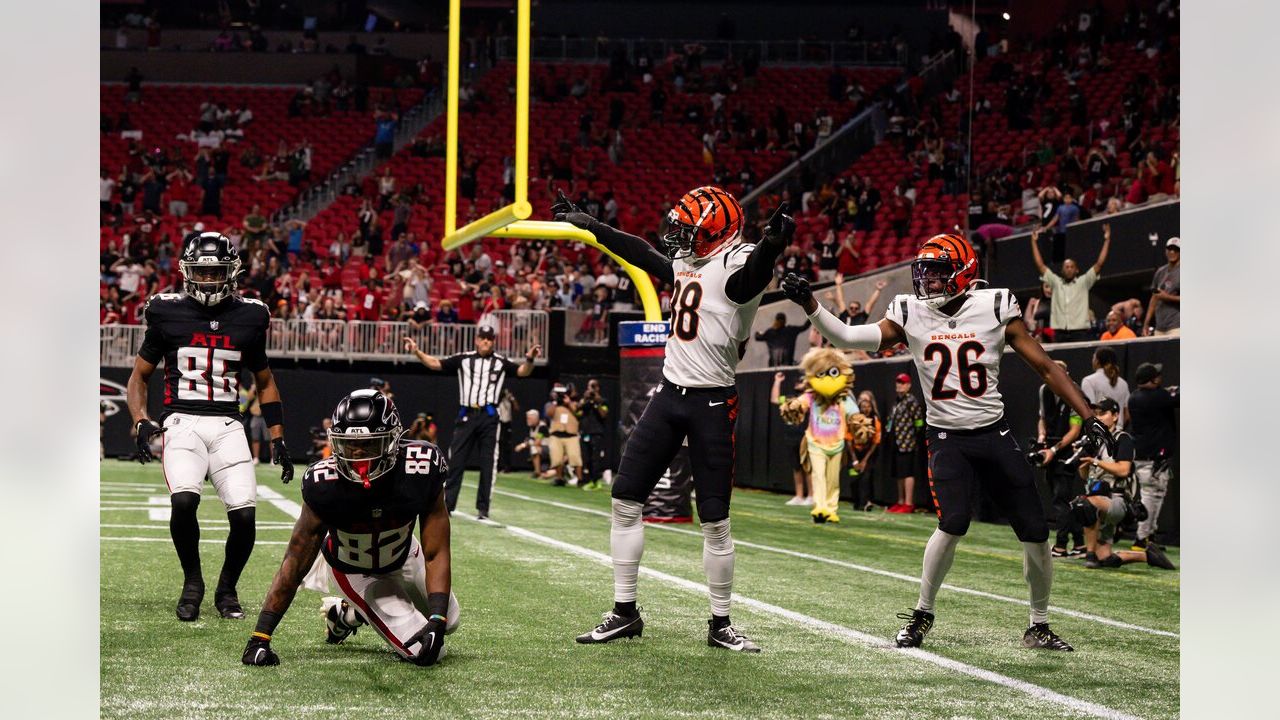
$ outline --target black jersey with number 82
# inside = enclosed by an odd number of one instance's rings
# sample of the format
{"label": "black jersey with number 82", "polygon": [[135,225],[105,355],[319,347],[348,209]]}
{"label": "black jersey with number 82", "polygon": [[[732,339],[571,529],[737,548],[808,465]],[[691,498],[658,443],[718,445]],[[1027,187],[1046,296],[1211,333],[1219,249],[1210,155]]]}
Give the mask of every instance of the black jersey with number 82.
{"label": "black jersey with number 82", "polygon": [[145,309],[146,333],[138,354],[144,360],[155,365],[164,364],[163,416],[175,412],[203,415],[239,416],[240,369],[258,372],[268,367],[266,348],[270,312],[261,301],[234,296],[211,308],[181,294],[163,294],[152,297]]}

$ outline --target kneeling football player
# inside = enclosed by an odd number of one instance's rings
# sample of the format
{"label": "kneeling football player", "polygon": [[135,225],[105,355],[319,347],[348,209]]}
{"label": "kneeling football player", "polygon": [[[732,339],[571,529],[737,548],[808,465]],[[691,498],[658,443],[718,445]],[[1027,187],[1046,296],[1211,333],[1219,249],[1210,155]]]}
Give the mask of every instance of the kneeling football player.
{"label": "kneeling football player", "polygon": [[[342,597],[326,598],[323,605],[328,643],[340,643],[364,624],[370,624],[403,660],[430,666],[443,657],[444,636],[457,628],[459,609],[451,590],[449,515],[442,491],[448,468],[438,447],[427,441],[402,441],[403,426],[393,402],[377,390],[363,389],[348,394],[335,409],[328,435],[334,455],[308,467],[302,489],[304,503],[283,560],[266,597],[255,628],[241,658],[247,665],[277,665],[280,659],[270,646],[271,637],[318,553],[322,552]],[[414,536],[415,524],[420,524],[421,542]]]}

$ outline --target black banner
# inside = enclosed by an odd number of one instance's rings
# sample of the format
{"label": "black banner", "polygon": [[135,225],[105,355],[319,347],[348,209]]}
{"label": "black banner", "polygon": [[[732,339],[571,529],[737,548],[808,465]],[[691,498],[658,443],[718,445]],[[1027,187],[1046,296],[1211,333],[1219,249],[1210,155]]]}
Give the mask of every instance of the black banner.
{"label": "black banner", "polygon": [[[621,371],[620,384],[622,413],[617,446],[622,447],[637,423],[662,377],[664,355],[662,347],[650,348],[625,348],[621,350]],[[692,479],[687,447],[681,449],[650,496],[643,510],[644,520],[648,522],[692,522],[691,494],[692,490]]]}

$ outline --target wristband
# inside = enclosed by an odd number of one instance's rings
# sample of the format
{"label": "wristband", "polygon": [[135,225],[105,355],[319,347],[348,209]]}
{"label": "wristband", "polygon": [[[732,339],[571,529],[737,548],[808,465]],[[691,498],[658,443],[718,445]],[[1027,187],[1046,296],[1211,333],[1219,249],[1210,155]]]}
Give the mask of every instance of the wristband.
{"label": "wristband", "polygon": [[430,615],[436,615],[445,616],[448,610],[449,602],[449,593],[428,593],[427,604]]}
{"label": "wristband", "polygon": [[268,427],[283,425],[283,417],[282,404],[279,400],[274,402],[262,403],[260,406],[262,417]]}
{"label": "wristband", "polygon": [[265,635],[265,639],[269,640],[279,622],[282,618],[282,614],[264,610],[260,612],[254,632],[255,636]]}

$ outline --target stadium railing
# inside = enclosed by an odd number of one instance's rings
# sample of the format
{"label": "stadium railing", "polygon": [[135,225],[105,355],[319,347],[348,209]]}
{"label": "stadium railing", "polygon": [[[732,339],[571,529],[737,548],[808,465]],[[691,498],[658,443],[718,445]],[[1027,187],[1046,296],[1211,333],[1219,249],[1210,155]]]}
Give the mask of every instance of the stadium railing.
{"label": "stadium railing", "polygon": [[[658,61],[691,44],[701,45],[705,49],[702,55],[703,62],[717,63],[731,57],[739,61],[754,49],[762,63],[889,65],[906,65],[909,59],[907,47],[896,48],[885,42],[814,41],[808,40],[744,41],[682,39],[607,39],[557,37],[532,39],[531,55],[533,59],[545,61],[573,60],[586,61],[607,61],[620,47],[633,62],[642,52]],[[497,54],[500,59],[515,58],[515,39],[511,37],[495,38]]]}
{"label": "stadium railing", "polygon": [[[407,322],[282,319],[273,319],[269,330],[268,353],[272,358],[409,362],[413,359],[403,350],[403,337],[412,337],[424,352],[441,357],[473,349],[478,325],[468,323],[436,324],[414,329]],[[520,361],[531,344],[547,345],[549,322],[547,312],[523,310],[495,311],[485,318],[496,330],[495,351]],[[104,367],[131,367],[146,330],[144,325],[103,325],[100,329],[100,364]],[[541,356],[536,363],[545,364],[546,358]]]}

